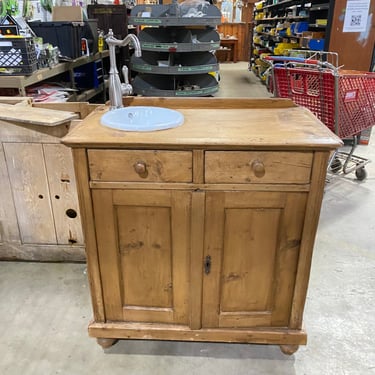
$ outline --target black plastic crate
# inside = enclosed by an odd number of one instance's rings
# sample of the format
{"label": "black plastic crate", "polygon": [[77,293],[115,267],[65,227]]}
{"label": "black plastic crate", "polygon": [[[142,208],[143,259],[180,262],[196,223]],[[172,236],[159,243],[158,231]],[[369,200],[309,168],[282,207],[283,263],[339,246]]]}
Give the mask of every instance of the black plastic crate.
{"label": "black plastic crate", "polygon": [[34,42],[32,38],[15,37],[13,38],[8,37],[0,39],[0,73],[8,75],[31,75],[37,68],[37,59]]}
{"label": "black plastic crate", "polygon": [[29,25],[38,37],[43,38],[43,43],[49,43],[59,48],[61,55],[74,59],[82,56],[81,39],[86,38],[88,42],[90,53],[96,53],[98,44],[97,39],[97,20],[89,20],[81,22],[54,22],[38,22],[40,21],[29,22]]}

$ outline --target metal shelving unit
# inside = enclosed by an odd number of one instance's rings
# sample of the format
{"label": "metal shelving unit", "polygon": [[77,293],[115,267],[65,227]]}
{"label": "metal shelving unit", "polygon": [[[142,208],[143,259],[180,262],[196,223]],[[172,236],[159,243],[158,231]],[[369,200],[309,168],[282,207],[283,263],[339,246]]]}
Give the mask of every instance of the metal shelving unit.
{"label": "metal shelving unit", "polygon": [[[250,62],[251,68],[255,74],[259,76],[263,81],[267,78],[264,74],[270,66],[259,58],[264,54],[283,54],[284,50],[296,48],[302,48],[322,50],[326,49],[328,45],[329,32],[328,31],[329,10],[332,3],[331,0],[287,0],[281,1],[266,0],[258,3],[261,7],[256,7],[254,11],[254,26],[250,57]],[[305,34],[306,33],[315,34],[312,38],[318,40],[315,44],[311,44]],[[326,19],[326,23],[318,23]]]}
{"label": "metal shelving unit", "polygon": [[[220,47],[220,36],[213,27],[218,25],[221,21],[221,14],[218,8],[212,5],[201,5],[197,8],[186,8],[177,2],[167,5],[138,5],[132,9],[129,19],[129,24],[152,26],[144,28],[138,35],[142,51],[142,57],[131,56],[130,68],[138,74],[133,81],[134,93],[145,96],[193,96],[210,96],[218,90],[218,83],[213,73],[219,71],[219,65],[215,56],[212,52]],[[194,12],[197,16],[190,17]]]}
{"label": "metal shelving unit", "polygon": [[[221,12],[215,5],[207,5],[199,6],[202,8],[194,8],[181,6],[176,2],[166,5],[136,5],[131,11],[129,19],[129,24],[136,25],[159,26],[188,26],[203,25],[211,27],[214,27],[221,23]],[[198,9],[195,13],[193,9]]]}

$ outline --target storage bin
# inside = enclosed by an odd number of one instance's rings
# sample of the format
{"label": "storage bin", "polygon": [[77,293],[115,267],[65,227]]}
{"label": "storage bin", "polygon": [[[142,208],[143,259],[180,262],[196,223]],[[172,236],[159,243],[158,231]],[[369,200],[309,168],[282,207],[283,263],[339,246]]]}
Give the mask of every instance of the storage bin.
{"label": "storage bin", "polygon": [[77,88],[81,89],[94,88],[98,88],[100,84],[104,82],[102,62],[99,60],[81,66],[74,69],[74,77]]}
{"label": "storage bin", "polygon": [[37,60],[34,42],[32,38],[14,37],[5,37],[0,39],[0,74],[15,75],[31,75],[37,68]]}
{"label": "storage bin", "polygon": [[98,44],[97,41],[98,38],[97,33],[97,20],[88,20],[83,22],[40,22],[38,21],[30,22],[29,25],[38,37],[42,37],[44,43],[49,43],[59,48],[62,56],[65,56],[74,59],[82,56],[81,41],[82,38],[86,38],[88,42],[88,46],[91,54],[96,53]]}

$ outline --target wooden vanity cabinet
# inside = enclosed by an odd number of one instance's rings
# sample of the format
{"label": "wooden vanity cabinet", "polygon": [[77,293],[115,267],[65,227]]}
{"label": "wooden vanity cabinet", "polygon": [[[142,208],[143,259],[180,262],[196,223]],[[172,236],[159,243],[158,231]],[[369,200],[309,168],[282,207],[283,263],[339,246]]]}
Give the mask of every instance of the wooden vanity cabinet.
{"label": "wooden vanity cabinet", "polygon": [[[64,139],[64,143],[72,146],[87,247],[88,269],[95,320],[89,325],[89,333],[105,348],[120,338],[261,343],[278,344],[285,353],[291,354],[302,344],[306,344],[306,334],[302,327],[302,317],[308,282],[312,252],[322,196],[327,162],[331,150],[340,145],[340,140],[306,110],[296,107],[289,101],[263,101],[241,100],[235,113],[240,112],[241,105],[258,108],[240,113],[237,121],[218,132],[208,121],[194,119],[195,112],[213,111],[208,107],[216,105],[223,116],[232,109],[225,107],[226,101],[215,99],[200,100],[201,109],[185,109],[186,101],[163,100],[160,105],[178,105],[186,120],[182,127],[162,132],[122,134],[99,125],[101,112],[91,116]],[[276,136],[256,125],[264,111],[274,112],[271,125]],[[290,131],[281,123],[285,115],[298,139],[292,144],[284,138]],[[304,121],[302,127],[294,118]],[[253,131],[252,140],[245,139]]]}

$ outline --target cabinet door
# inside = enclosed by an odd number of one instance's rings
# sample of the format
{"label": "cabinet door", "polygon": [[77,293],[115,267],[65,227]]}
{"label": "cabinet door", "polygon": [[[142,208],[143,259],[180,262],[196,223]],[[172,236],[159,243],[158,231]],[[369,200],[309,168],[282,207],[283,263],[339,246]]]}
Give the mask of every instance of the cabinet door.
{"label": "cabinet door", "polygon": [[93,190],[93,200],[101,278],[106,319],[110,321],[148,322],[179,324],[188,324],[189,274],[191,192],[177,191],[133,190]]}
{"label": "cabinet door", "polygon": [[21,238],[22,243],[37,244],[56,244],[56,234],[54,224],[53,212],[51,205],[48,181],[44,160],[43,148],[41,144],[31,143],[4,143],[4,149],[7,165],[18,221]]}
{"label": "cabinet door", "polygon": [[251,192],[208,192],[206,196],[205,251],[205,262],[212,263],[205,270],[203,285],[203,327],[221,327],[288,326],[292,298],[307,197],[307,193]]}
{"label": "cabinet door", "polygon": [[80,215],[75,177],[71,150],[67,147],[60,144],[44,144],[43,149],[45,157],[45,162],[51,199],[51,204],[53,212],[57,244],[84,244]]}

